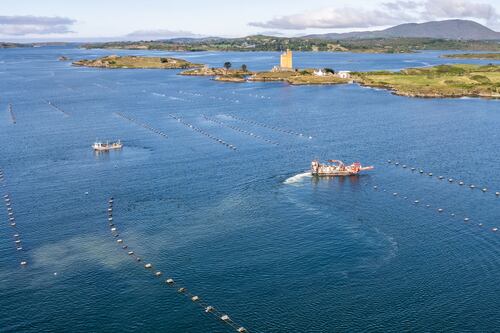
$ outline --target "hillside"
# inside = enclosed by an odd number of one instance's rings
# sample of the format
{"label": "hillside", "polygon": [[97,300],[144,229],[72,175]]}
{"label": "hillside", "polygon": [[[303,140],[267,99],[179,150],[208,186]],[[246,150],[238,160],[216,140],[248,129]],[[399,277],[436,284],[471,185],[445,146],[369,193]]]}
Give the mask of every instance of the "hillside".
{"label": "hillside", "polygon": [[500,33],[492,30],[476,22],[468,20],[461,20],[455,19],[451,20],[436,21],[421,23],[408,23],[395,26],[387,29],[376,31],[353,32],[345,33],[336,33],[320,34],[304,36],[304,38],[337,40],[348,39],[390,38],[400,37],[407,38],[430,38],[441,39],[464,40],[500,40]]}

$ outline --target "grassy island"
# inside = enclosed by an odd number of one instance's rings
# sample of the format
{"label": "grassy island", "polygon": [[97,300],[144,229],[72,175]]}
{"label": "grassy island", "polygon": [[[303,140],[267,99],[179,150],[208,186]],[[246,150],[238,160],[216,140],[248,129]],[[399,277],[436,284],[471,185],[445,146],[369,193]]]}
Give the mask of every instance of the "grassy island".
{"label": "grassy island", "polygon": [[73,65],[78,66],[105,68],[120,68],[143,69],[184,69],[201,67],[203,65],[189,62],[182,59],[166,57],[155,57],[133,56],[120,56],[113,55],[90,60],[85,59],[73,62]]}
{"label": "grassy island", "polygon": [[353,73],[353,77],[355,81],[365,86],[381,88],[392,90],[395,94],[412,97],[430,97],[434,98],[447,97],[471,97],[500,98],[500,65],[463,65],[441,65],[432,67],[420,68],[411,68],[403,70],[399,72],[390,72],[384,71],[375,72]]}
{"label": "grassy island", "polygon": [[332,73],[327,73],[322,76],[315,75],[313,69],[303,69],[305,70],[289,71],[276,71],[260,72],[256,73],[249,78],[249,81],[283,81],[293,85],[321,85],[344,84],[349,82],[349,80],[340,78],[336,76]]}
{"label": "grassy island", "polygon": [[463,54],[447,54],[442,56],[448,58],[471,59],[492,60],[500,60],[500,53],[465,53]]}

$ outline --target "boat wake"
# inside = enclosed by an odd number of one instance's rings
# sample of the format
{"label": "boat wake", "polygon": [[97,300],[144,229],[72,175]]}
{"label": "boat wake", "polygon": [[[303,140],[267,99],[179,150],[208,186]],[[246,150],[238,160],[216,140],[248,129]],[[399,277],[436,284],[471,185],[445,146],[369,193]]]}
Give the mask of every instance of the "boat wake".
{"label": "boat wake", "polygon": [[305,173],[301,173],[288,178],[284,181],[284,184],[290,185],[292,184],[296,184],[302,182],[304,179],[312,177],[311,172],[303,172]]}

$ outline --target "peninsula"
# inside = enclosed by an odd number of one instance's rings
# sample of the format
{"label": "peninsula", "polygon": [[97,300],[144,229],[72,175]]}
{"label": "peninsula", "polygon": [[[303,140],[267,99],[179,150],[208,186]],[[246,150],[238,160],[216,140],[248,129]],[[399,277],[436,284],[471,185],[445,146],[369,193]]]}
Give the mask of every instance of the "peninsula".
{"label": "peninsula", "polygon": [[78,66],[106,68],[119,68],[142,69],[185,69],[201,67],[203,65],[190,62],[182,59],[167,57],[155,57],[133,56],[121,56],[112,55],[104,57],[90,60],[86,59],[76,61],[71,64]]}
{"label": "peninsula", "polygon": [[442,98],[447,97],[469,97],[500,98],[500,65],[480,65],[459,64],[455,65],[441,65],[423,68],[411,68],[396,72],[383,71],[373,72],[364,72],[352,73],[354,81],[365,86],[392,90],[394,94],[403,96],[416,97]]}
{"label": "peninsula", "polygon": [[462,54],[449,54],[443,55],[443,57],[448,58],[470,59],[493,60],[500,60],[500,53],[464,53]]}

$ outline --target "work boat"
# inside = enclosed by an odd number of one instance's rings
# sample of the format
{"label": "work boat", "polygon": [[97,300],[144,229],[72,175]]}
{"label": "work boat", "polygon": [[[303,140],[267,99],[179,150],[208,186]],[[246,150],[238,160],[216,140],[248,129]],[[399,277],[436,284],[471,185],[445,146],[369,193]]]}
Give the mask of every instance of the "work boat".
{"label": "work boat", "polygon": [[92,146],[92,148],[96,151],[100,151],[98,152],[104,151],[108,151],[116,149],[120,149],[124,146],[123,145],[119,139],[117,142],[114,142],[110,143],[107,141],[106,143],[98,141],[95,142]]}
{"label": "work boat", "polygon": [[311,174],[317,176],[347,176],[358,175],[362,171],[371,170],[375,167],[371,166],[363,167],[358,161],[350,165],[345,165],[342,161],[338,160],[329,160],[327,164],[323,164],[316,160],[311,161]]}

